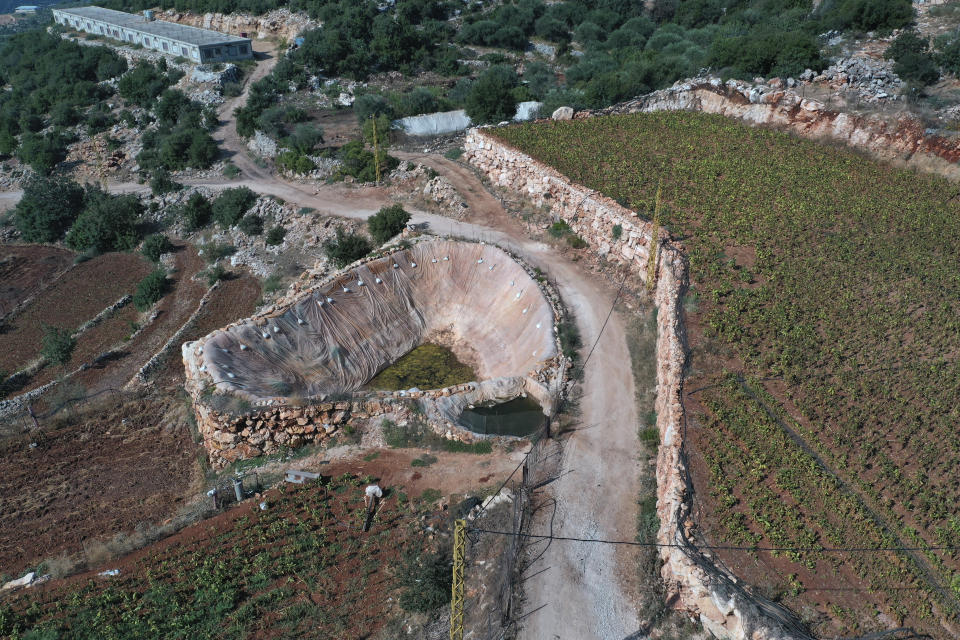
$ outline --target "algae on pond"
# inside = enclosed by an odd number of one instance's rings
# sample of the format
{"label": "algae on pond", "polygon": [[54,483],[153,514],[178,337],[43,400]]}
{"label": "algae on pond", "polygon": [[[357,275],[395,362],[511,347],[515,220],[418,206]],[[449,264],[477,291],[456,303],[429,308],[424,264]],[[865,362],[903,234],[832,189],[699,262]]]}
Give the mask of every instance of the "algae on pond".
{"label": "algae on pond", "polygon": [[476,374],[469,366],[460,362],[450,349],[434,343],[424,343],[415,348],[376,375],[367,385],[371,389],[394,391],[416,387],[425,390],[442,388],[476,380]]}

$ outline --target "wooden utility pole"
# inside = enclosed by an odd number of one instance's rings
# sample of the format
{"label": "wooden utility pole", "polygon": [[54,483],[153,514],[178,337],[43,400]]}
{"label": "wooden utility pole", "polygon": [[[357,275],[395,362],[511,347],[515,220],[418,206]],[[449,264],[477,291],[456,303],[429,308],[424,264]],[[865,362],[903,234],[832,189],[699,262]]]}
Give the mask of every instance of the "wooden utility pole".
{"label": "wooden utility pole", "polygon": [[453,548],[452,591],[450,627],[450,640],[463,640],[464,624],[464,613],[463,609],[464,599],[464,571],[465,549],[465,519],[456,519],[455,524]]}

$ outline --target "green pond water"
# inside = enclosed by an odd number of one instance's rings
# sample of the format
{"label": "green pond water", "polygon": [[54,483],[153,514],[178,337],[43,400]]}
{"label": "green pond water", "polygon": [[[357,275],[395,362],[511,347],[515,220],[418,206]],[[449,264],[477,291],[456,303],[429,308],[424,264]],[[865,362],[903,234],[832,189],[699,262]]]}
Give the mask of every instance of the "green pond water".
{"label": "green pond water", "polygon": [[469,366],[459,361],[450,349],[433,343],[423,343],[377,374],[366,386],[371,389],[393,391],[409,389],[415,387],[424,390],[437,389],[476,380],[476,374]]}

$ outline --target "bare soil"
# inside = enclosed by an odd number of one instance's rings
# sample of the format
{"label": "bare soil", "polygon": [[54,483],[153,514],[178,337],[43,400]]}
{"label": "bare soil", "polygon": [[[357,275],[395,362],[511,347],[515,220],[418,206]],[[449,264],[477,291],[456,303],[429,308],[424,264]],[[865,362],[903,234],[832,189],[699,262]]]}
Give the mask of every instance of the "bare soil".
{"label": "bare soil", "polygon": [[58,277],[72,265],[74,254],[69,250],[43,245],[0,245],[0,317],[6,316],[26,300]]}
{"label": "bare soil", "polygon": [[142,523],[153,524],[172,514],[184,501],[200,478],[197,450],[184,420],[171,420],[167,414],[176,415],[175,400],[165,399],[162,393],[134,397],[108,394],[81,408],[44,423],[42,431],[0,441],[0,507],[5,523],[0,529],[0,574],[17,576],[42,559],[83,552],[85,544],[123,532],[131,532]]}
{"label": "bare soil", "polygon": [[122,253],[108,253],[79,264],[65,273],[50,286],[39,294],[19,313],[9,320],[9,329],[0,336],[0,369],[12,372],[21,368],[39,355],[43,324],[74,330],[126,294],[133,292],[137,282],[151,271],[151,265],[139,255]]}

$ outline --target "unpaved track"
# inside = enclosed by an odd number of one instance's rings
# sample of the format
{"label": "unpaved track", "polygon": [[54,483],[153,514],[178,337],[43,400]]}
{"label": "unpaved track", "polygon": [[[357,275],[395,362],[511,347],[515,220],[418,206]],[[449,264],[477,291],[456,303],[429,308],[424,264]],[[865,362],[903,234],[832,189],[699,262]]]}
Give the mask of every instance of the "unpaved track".
{"label": "unpaved track", "polygon": [[[434,232],[496,242],[545,271],[556,284],[579,325],[586,353],[597,342],[582,379],[580,423],[567,440],[558,479],[537,492],[544,502],[556,502],[556,512],[546,507],[538,511],[532,531],[572,537],[631,540],[635,538],[639,479],[637,425],[634,386],[624,320],[616,313],[607,317],[616,295],[615,289],[565,258],[549,245],[530,240],[469,168],[436,155],[397,153],[398,157],[423,162],[452,181],[469,205],[469,223],[413,210],[412,223],[428,223]],[[555,542],[534,548],[539,559],[525,572],[521,638],[536,640],[612,640],[635,636],[639,626],[636,613],[636,560],[632,548],[589,543]],[[242,180],[187,181],[192,185],[216,187],[244,185],[260,193],[277,196],[289,202],[335,216],[364,219],[391,201],[386,190],[375,188],[349,188],[343,185],[308,185],[288,182],[251,163],[235,130],[231,111],[240,98],[221,109],[225,123],[217,136],[242,172]],[[146,191],[142,184],[111,184],[110,191]],[[0,209],[19,198],[17,192],[0,193]],[[275,57],[259,66],[252,79],[262,77],[276,61]]]}

